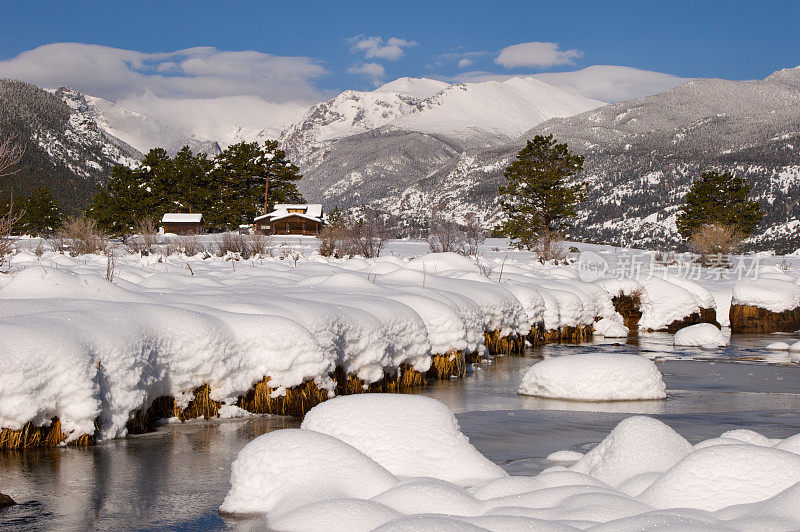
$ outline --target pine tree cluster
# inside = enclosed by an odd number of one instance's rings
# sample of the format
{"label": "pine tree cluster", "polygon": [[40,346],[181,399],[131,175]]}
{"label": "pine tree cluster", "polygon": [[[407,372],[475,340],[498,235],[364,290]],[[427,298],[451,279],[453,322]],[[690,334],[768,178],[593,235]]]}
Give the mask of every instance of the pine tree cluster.
{"label": "pine tree cluster", "polygon": [[215,231],[235,228],[242,224],[252,223],[253,218],[263,213],[266,181],[269,180],[269,206],[279,203],[297,203],[305,201],[295,185],[302,177],[297,167],[288,160],[284,151],[279,149],[276,141],[267,141],[262,144],[242,142],[232,145],[212,159],[204,154],[193,154],[187,146],[171,157],[161,148],[151,149],[137,169],[119,165],[113,168],[109,181],[99,188],[86,210],[86,215],[95,220],[101,228],[113,234],[129,233],[138,221],[145,219],[159,219],[166,212],[202,213],[206,230]]}

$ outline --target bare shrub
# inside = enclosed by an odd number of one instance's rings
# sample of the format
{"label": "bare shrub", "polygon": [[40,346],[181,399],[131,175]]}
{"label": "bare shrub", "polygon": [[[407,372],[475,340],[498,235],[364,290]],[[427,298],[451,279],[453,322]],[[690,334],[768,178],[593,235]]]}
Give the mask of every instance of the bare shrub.
{"label": "bare shrub", "polygon": [[552,261],[556,262],[560,262],[564,261],[568,253],[568,249],[561,235],[557,231],[544,230],[537,236],[532,249],[538,257],[540,262],[545,263]]}
{"label": "bare shrub", "polygon": [[486,239],[480,218],[474,213],[467,213],[464,225],[459,224],[453,220],[448,220],[437,214],[432,214],[428,234],[427,241],[432,252],[454,252],[466,256],[478,257],[479,247]]}
{"label": "bare shrub", "polygon": [[473,211],[465,215],[464,234],[466,241],[466,250],[469,255],[473,256],[477,256],[479,251],[479,246],[484,243],[486,236],[481,219]]}
{"label": "bare shrub", "polygon": [[13,226],[21,217],[23,213],[13,213],[13,200],[9,204],[9,209],[7,213],[0,217],[0,269],[3,268],[7,255],[11,254],[14,250],[16,245],[17,237],[13,236]]}
{"label": "bare shrub", "polygon": [[460,226],[454,220],[446,220],[438,216],[431,219],[427,240],[431,251],[436,253],[445,252],[449,252],[464,253],[465,242],[465,238]]}
{"label": "bare shrub", "polygon": [[136,222],[133,229],[135,234],[128,239],[128,244],[134,252],[138,252],[146,254],[155,253],[158,242],[158,225],[155,218],[151,217],[145,217]]}
{"label": "bare shrub", "polygon": [[394,232],[395,220],[392,216],[368,208],[361,218],[357,219],[351,215],[344,215],[335,223],[325,227],[318,236],[320,242],[319,253],[324,256],[332,256],[336,258],[351,257],[358,255],[368,258],[380,256],[386,241],[390,239]]}
{"label": "bare shrub", "polygon": [[[4,213],[0,218],[0,268],[2,268],[6,259],[6,256],[14,250],[16,243],[16,239],[12,233],[14,224],[19,221],[23,214],[22,212],[14,213],[13,208],[13,194],[9,202],[8,212]],[[24,150],[12,135],[7,135],[0,129],[0,177],[11,175],[17,171],[14,167],[22,158]]]}
{"label": "bare shrub", "polygon": [[74,256],[91,253],[100,253],[106,250],[108,242],[108,238],[102,231],[98,229],[95,222],[83,216],[78,217],[68,217],[64,222],[58,234],[58,238],[63,242],[63,247],[69,250],[70,254]]}
{"label": "bare shrub", "polygon": [[184,254],[188,256],[193,256],[204,251],[204,247],[202,243],[197,235],[188,235],[180,237],[180,246]]}
{"label": "bare shrub", "polygon": [[43,238],[39,238],[36,245],[34,249],[34,253],[35,253],[37,257],[41,257],[44,253],[46,250],[46,246],[48,246],[49,245],[47,241]]}
{"label": "bare shrub", "polygon": [[249,258],[249,250],[244,238],[244,236],[236,232],[227,232],[222,234],[220,241],[219,240],[217,254],[221,257],[225,256],[229,253],[238,254],[244,258]]}
{"label": "bare shrub", "polygon": [[730,266],[730,254],[735,252],[739,248],[745,236],[734,227],[721,224],[706,224],[693,233],[690,242],[690,247],[694,252],[699,254],[704,265],[711,266]]}
{"label": "bare shrub", "polygon": [[325,257],[329,257],[342,258],[338,256],[337,251],[341,253],[341,245],[336,245],[341,241],[340,228],[330,226],[326,226],[321,230],[317,236],[319,243],[318,253]]}
{"label": "bare shrub", "polygon": [[259,232],[255,232],[251,234],[243,235],[243,238],[251,256],[264,256],[270,253],[271,247],[271,242],[270,238]]}
{"label": "bare shrub", "polygon": [[114,246],[110,246],[106,249],[107,265],[106,276],[106,280],[113,283],[114,278],[116,273],[116,250]]}

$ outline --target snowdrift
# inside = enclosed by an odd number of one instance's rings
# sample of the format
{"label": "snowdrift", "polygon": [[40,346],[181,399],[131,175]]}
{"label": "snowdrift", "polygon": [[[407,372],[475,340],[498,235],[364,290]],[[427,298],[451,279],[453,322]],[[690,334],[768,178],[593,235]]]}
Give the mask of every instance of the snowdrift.
{"label": "snowdrift", "polygon": [[[644,416],[627,417],[594,449],[580,456],[572,467],[555,466],[533,477],[509,476],[490,464],[462,436],[444,406],[429,398],[372,395],[334,399],[309,411],[310,421],[300,429],[276,431],[256,438],[242,450],[232,466],[231,488],[220,510],[226,514],[264,514],[270,529],[290,531],[323,528],[334,530],[408,530],[432,527],[445,530],[526,529],[569,530],[638,530],[644,528],[796,529],[800,527],[800,455],[795,441],[800,435],[775,441],[748,430],[732,431],[719,438],[737,443],[704,446],[705,441],[693,446],[663,422]],[[462,482],[464,471],[483,471],[484,479]],[[441,449],[451,442],[457,443],[446,457]],[[353,421],[358,428],[350,431],[341,420]]]}
{"label": "snowdrift", "polygon": [[[122,255],[112,264],[102,255],[71,256],[48,251],[41,256],[23,251],[13,256],[11,272],[0,276],[0,350],[7,360],[0,382],[0,448],[89,442],[150,430],[163,418],[191,419],[245,411],[260,413],[303,413],[333,396],[365,392],[395,392],[424,385],[427,379],[463,377],[469,365],[491,355],[522,353],[526,346],[555,341],[580,342],[595,332],[616,338],[638,329],[669,329],[711,319],[715,301],[724,300],[721,285],[709,285],[713,291],[673,274],[636,280],[604,275],[586,282],[577,267],[517,259],[475,260],[451,253],[401,257],[333,259],[286,249],[244,260],[232,253],[223,256],[174,254]],[[788,274],[778,273],[733,288],[733,307],[746,303],[793,305],[793,301],[762,303],[776,283],[783,283],[781,297],[794,299],[798,281]]]}

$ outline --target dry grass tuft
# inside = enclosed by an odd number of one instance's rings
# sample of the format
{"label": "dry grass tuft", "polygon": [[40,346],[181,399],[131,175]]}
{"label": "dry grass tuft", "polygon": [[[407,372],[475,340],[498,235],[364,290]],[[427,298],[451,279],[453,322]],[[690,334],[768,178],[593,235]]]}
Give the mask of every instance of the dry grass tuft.
{"label": "dry grass tuft", "polygon": [[628,328],[630,332],[635,333],[638,329],[638,323],[642,316],[641,305],[641,292],[637,290],[629,294],[620,294],[612,298],[612,303],[616,311],[623,316],[624,325]]}
{"label": "dry grass tuft", "polygon": [[522,355],[525,351],[525,337],[521,336],[510,336],[500,337],[500,331],[488,331],[484,333],[485,343],[490,355],[508,355],[513,354]]}
{"label": "dry grass tuft", "polygon": [[466,359],[462,351],[453,350],[445,354],[432,355],[432,365],[426,376],[430,378],[444,380],[449,379],[451,376],[462,377],[466,374]]}
{"label": "dry grass tuft", "polygon": [[269,377],[264,377],[259,381],[244,395],[238,398],[237,405],[247,411],[260,414],[267,413],[284,415],[289,414],[303,414],[329,397],[327,390],[321,389],[312,381],[307,381],[296,387],[287,389],[285,396],[272,397],[271,395],[274,390],[268,386]]}
{"label": "dry grass tuft", "polygon": [[[53,418],[49,426],[33,426],[32,423],[28,423],[20,429],[14,430],[3,428],[0,432],[0,450],[16,450],[38,448],[48,448],[60,446],[67,439],[68,435],[63,433],[59,418]],[[69,443],[70,446],[83,447],[95,444],[94,436],[86,434]]]}
{"label": "dry grass tuft", "polygon": [[545,334],[544,323],[540,322],[533,325],[527,337],[527,339],[533,347],[539,346],[545,343]]}
{"label": "dry grass tuft", "polygon": [[213,417],[218,417],[218,412],[222,405],[220,402],[212,400],[210,397],[211,388],[207,383],[193,390],[194,397],[178,417],[183,421],[202,417],[207,420]]}

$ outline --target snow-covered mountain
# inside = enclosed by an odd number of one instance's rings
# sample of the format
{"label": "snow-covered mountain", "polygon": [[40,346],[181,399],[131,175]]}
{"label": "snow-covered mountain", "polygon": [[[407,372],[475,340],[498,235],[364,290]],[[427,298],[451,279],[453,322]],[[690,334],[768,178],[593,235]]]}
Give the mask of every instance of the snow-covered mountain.
{"label": "snow-covered mountain", "polygon": [[493,81],[452,85],[440,81],[425,79],[401,78],[369,92],[345,91],[334,98],[311,107],[299,122],[289,126],[282,135],[282,144],[290,153],[302,157],[330,144],[334,140],[382,128],[388,131],[404,131],[440,135],[454,139],[465,145],[495,144],[504,140],[516,137],[528,129],[550,118],[570,116],[605,104],[570,93],[532,78],[513,78],[503,82]]}
{"label": "snow-covered mountain", "polygon": [[155,147],[161,147],[173,154],[183,147],[188,145],[193,151],[214,154],[220,152],[220,145],[214,141],[205,141],[193,138],[188,133],[165,125],[147,116],[130,110],[104,99],[87,95],[83,95],[86,105],[85,111],[103,131],[121,140],[143,154]]}
{"label": "snow-covered mountain", "polygon": [[284,132],[281,139],[282,145],[300,167],[305,177],[300,186],[306,194],[333,204],[349,205],[393,196],[458,158],[467,149],[506,145],[528,129],[550,118],[570,116],[605,104],[579,96],[531,78],[515,78],[502,82],[493,81],[452,85],[429,79],[402,78],[370,92],[347,91],[330,100],[312,106],[304,116]]}
{"label": "snow-covered mountain", "polygon": [[[502,171],[529,137],[549,133],[586,157],[583,179],[590,185],[587,199],[572,236],[592,241],[656,246],[676,243],[675,215],[692,179],[705,170],[728,171],[747,176],[767,215],[752,241],[755,246],[791,251],[800,246],[800,155],[800,67],[777,72],[763,80],[750,82],[700,79],[654,96],[608,106],[531,78],[452,85],[432,79],[401,78],[372,91],[346,91],[329,100],[312,106],[281,133],[281,143],[305,175],[299,186],[308,199],[346,208],[369,205],[395,212],[411,227],[423,226],[433,207],[457,218],[476,211],[490,228],[498,218],[497,187],[502,181]],[[63,88],[50,94],[29,85],[4,81],[0,112],[14,119],[34,147],[30,169],[48,166],[62,193],[86,200],[96,181],[102,181],[115,161],[133,165],[142,152],[158,144],[173,152],[187,143],[196,151],[214,152],[220,146],[174,125],[167,125],[113,103]],[[231,129],[227,125],[219,131],[219,144],[275,138],[274,126],[259,128],[252,123]]]}
{"label": "snow-covered mountain", "polygon": [[[529,137],[551,134],[586,157],[582,179],[588,184],[588,197],[580,212],[572,236],[597,242],[651,246],[674,245],[679,241],[674,218],[693,179],[706,170],[726,171],[747,177],[753,188],[753,196],[761,201],[766,216],[751,242],[754,248],[790,251],[800,248],[800,98],[800,67],[779,71],[763,80],[748,82],[704,78],[651,97],[610,105],[567,118],[549,120],[524,133],[520,138],[505,145],[462,150],[422,179],[388,196],[355,199],[389,210],[421,226],[433,206],[458,218],[471,211],[478,212],[490,226],[498,219],[497,186],[503,181],[502,172]],[[348,206],[347,197],[336,196],[336,200]],[[356,166],[350,173],[362,171]]]}
{"label": "snow-covered mountain", "polygon": [[106,133],[92,118],[87,102],[81,94],[66,89],[50,92],[22,82],[2,79],[0,83],[0,126],[4,134],[14,137],[23,146],[24,154],[16,172],[0,180],[0,198],[4,199],[9,189],[19,193],[31,193],[36,186],[47,185],[69,210],[83,208],[95,190],[95,184],[104,180],[115,164],[136,164],[140,154],[124,142]]}

